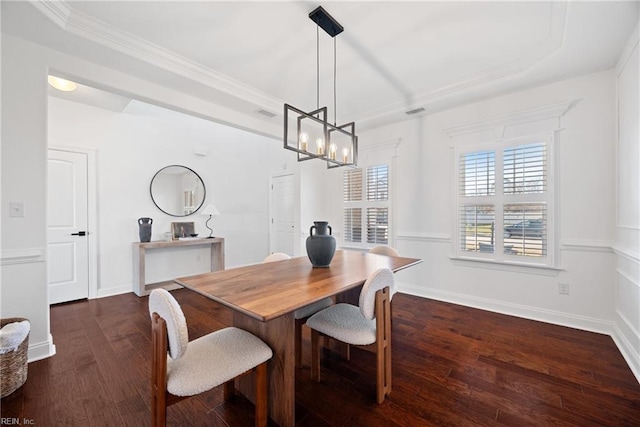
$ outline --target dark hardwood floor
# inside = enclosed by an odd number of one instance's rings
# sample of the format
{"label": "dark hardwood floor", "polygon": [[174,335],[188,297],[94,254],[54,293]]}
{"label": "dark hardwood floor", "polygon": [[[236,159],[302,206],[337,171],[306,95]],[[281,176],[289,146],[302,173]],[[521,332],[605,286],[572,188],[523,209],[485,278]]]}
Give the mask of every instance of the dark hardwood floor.
{"label": "dark hardwood floor", "polygon": [[[341,360],[335,351],[325,351],[322,356],[322,383],[311,382],[309,369],[310,353],[309,334],[305,327],[303,354],[304,367],[296,373],[296,414],[298,426],[482,426],[499,425],[522,426],[640,426],[640,386],[610,337],[406,295],[398,294],[393,302],[393,392],[382,405],[375,405],[375,368],[373,354],[353,349],[351,362]],[[1,401],[1,417],[26,419],[38,426],[140,426],[150,425],[150,324],[146,299],[127,294],[108,298],[52,306],[50,323],[58,355],[29,365],[28,380],[23,387]],[[241,397],[224,403],[221,387],[168,408],[168,424],[179,426],[253,426],[253,405]],[[191,339],[231,324],[231,311],[188,290],[173,291],[185,311]]]}

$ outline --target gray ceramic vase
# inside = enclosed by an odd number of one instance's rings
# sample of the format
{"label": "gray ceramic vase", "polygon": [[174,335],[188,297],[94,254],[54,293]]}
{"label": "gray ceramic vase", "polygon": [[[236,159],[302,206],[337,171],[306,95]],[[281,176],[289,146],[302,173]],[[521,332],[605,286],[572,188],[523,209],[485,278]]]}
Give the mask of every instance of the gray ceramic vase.
{"label": "gray ceramic vase", "polygon": [[329,267],[336,250],[336,243],[335,238],[331,235],[332,230],[327,221],[314,221],[314,226],[311,226],[310,231],[310,236],[307,238],[306,243],[307,254],[314,268],[315,267]]}
{"label": "gray ceramic vase", "polygon": [[152,227],[153,219],[144,217],[138,219],[139,228],[139,232],[140,242],[150,242],[151,238],[152,231]]}

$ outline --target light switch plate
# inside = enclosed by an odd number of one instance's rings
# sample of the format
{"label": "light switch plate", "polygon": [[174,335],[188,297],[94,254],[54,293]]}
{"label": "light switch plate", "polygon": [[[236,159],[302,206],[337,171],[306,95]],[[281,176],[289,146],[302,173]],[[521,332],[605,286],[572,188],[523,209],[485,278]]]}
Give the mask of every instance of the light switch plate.
{"label": "light switch plate", "polygon": [[24,209],[24,203],[22,202],[11,202],[9,203],[10,213],[10,217],[23,217],[25,216]]}

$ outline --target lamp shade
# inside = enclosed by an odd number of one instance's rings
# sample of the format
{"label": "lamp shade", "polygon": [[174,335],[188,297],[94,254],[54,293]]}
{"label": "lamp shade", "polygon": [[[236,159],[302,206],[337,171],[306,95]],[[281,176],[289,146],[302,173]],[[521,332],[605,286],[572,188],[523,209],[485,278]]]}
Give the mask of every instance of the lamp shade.
{"label": "lamp shade", "polygon": [[201,215],[205,215],[216,216],[220,215],[220,213],[218,209],[211,203],[210,203],[201,211]]}

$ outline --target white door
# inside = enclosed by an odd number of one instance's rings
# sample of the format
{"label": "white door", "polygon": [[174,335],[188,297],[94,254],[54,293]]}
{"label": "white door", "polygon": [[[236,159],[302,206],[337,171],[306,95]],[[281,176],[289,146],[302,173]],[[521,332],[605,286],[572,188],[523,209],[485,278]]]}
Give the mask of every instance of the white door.
{"label": "white door", "polygon": [[272,222],[271,226],[272,236],[272,252],[282,252],[293,256],[294,248],[294,210],[295,194],[294,175],[275,176],[272,180]]}
{"label": "white door", "polygon": [[49,149],[48,154],[48,196],[47,200],[48,246],[47,258],[48,274],[49,303],[52,304],[86,298],[88,297],[89,274],[88,257],[88,187],[87,154]]}

